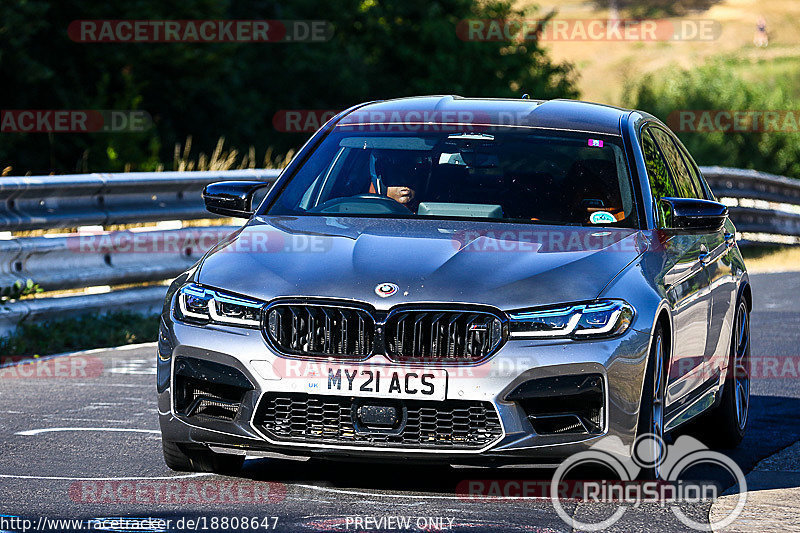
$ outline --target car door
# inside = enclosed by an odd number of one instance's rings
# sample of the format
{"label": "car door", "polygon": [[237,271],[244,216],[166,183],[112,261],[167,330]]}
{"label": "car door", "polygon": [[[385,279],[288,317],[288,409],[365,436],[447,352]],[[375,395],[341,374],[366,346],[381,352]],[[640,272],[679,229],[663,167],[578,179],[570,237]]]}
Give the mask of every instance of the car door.
{"label": "car door", "polygon": [[[672,355],[668,375],[666,402],[667,414],[678,410],[701,392],[704,379],[710,310],[711,305],[710,282],[704,262],[708,252],[705,234],[683,233],[670,233],[667,250],[672,262],[665,274],[664,282],[673,313],[673,338]],[[666,170],[671,188],[661,185],[662,191],[656,191],[663,197],[668,196],[689,198],[696,197],[697,193],[685,173],[681,173],[678,163],[683,164],[677,148],[666,131],[656,126],[648,126],[642,140],[648,138],[659,155]],[[664,227],[669,227],[668,213],[662,213]]]}
{"label": "car door", "polygon": [[[709,252],[705,262],[711,288],[711,313],[706,353],[710,377],[719,376],[727,365],[729,345],[732,334],[732,326],[737,294],[737,283],[730,252],[735,244],[735,229],[731,221],[727,220],[723,228],[706,236],[706,245]],[[701,193],[701,198],[715,200],[699,169],[680,141],[676,140],[694,185]]]}

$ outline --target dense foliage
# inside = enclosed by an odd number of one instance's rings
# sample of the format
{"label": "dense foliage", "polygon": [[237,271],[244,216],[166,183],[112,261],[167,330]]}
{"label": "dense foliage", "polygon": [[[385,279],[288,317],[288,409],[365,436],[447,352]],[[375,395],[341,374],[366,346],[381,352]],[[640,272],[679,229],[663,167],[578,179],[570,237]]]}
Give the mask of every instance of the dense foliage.
{"label": "dense foliage", "polygon": [[[677,70],[662,71],[646,77],[628,91],[626,105],[650,112],[670,125],[700,164],[755,169],[776,174],[800,178],[800,132],[796,107],[800,71],[796,71],[790,76],[758,76],[759,69],[749,65],[744,66],[732,61],[720,61],[687,71]],[[763,131],[749,131],[749,124],[759,124],[755,121],[742,121],[746,127],[737,131],[732,127],[725,131],[696,122],[698,131],[681,131],[677,113],[684,111],[711,111],[707,116],[715,117],[717,111],[754,113],[772,111],[791,111],[780,115],[779,128],[755,128]]]}
{"label": "dense foliage", "polygon": [[[12,174],[103,170],[154,169],[159,163],[172,167],[174,146],[192,136],[194,152],[210,152],[223,135],[230,146],[244,150],[253,145],[261,155],[271,146],[280,154],[300,145],[308,134],[276,132],[271,123],[275,112],[287,109],[341,109],[361,101],[410,95],[454,93],[475,96],[517,96],[524,92],[540,98],[576,96],[572,67],[551,62],[537,42],[476,42],[460,40],[455,28],[463,19],[507,19],[524,16],[512,8],[512,0],[197,0],[133,0],[122,2],[99,0],[6,0],[0,4],[0,100],[4,109],[137,109],[149,112],[156,124],[149,132],[76,134],[58,133],[3,134],[0,150],[0,167],[13,166]],[[82,43],[71,41],[66,30],[72,21],[86,19],[171,19],[235,19],[326,20],[334,26],[334,36],[325,43]]]}

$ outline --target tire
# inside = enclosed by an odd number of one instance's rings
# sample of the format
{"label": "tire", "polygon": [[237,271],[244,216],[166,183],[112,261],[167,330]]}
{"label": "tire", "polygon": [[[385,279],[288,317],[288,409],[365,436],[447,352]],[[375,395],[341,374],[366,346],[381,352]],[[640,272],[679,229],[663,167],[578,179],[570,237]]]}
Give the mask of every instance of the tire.
{"label": "tire", "polygon": [[700,416],[696,423],[691,424],[690,433],[712,449],[729,449],[737,447],[743,439],[746,429],[749,407],[751,361],[750,356],[750,315],[747,304],[744,300],[740,300],[737,305],[732,336],[729,361],[720,402],[716,407]]}
{"label": "tire", "polygon": [[180,444],[162,439],[163,454],[166,465],[171,469],[176,471],[187,472],[234,473],[241,469],[245,458],[243,455],[220,454],[207,450],[189,448]]}
{"label": "tire", "polygon": [[[664,403],[666,387],[665,362],[668,356],[666,343],[662,325],[658,324],[654,333],[649,355],[647,368],[643,385],[635,447],[632,451],[638,464],[643,465],[638,478],[642,480],[651,480],[660,479],[658,464],[662,460],[666,450],[664,426]],[[657,438],[644,438],[647,434]]]}

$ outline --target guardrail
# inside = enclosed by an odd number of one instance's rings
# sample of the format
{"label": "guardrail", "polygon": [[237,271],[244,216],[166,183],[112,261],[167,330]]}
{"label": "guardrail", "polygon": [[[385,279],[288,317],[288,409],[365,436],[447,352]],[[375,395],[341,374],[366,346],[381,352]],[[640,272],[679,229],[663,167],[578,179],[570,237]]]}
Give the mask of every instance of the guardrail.
{"label": "guardrail", "polygon": [[[146,312],[159,311],[165,290],[164,284],[108,292],[107,286],[137,283],[157,283],[175,277],[196,262],[214,243],[237,228],[233,226],[208,226],[177,229],[136,228],[119,232],[91,231],[0,240],[0,286],[10,286],[16,281],[32,279],[48,292],[100,286],[99,293],[27,299],[0,306],[0,334],[6,333],[22,320],[44,320],[76,313],[126,308]],[[173,220],[209,219],[215,217],[205,211],[200,194],[204,186],[215,181],[250,179],[274,182],[280,172],[276,170],[243,170],[235,171],[135,173],[0,178],[0,232],[110,225]],[[731,216],[740,232],[800,237],[800,181],[748,170],[704,166],[702,170],[717,197],[729,200]]]}
{"label": "guardrail", "polygon": [[205,227],[147,231],[128,230],[113,232],[85,232],[73,235],[32,237],[0,241],[0,286],[11,286],[17,281],[34,280],[45,292],[88,287],[160,281],[175,277],[200,259],[207,250],[238,227],[234,226],[211,226]]}
{"label": "guardrail", "polygon": [[745,233],[758,233],[796,237],[800,237],[800,180],[750,170],[720,167],[702,167],[701,169],[711,188],[718,197],[737,200],[737,205],[729,207],[730,215],[737,227],[737,231]]}
{"label": "guardrail", "polygon": [[47,292],[93,287],[97,293],[26,299],[0,306],[0,335],[8,333],[22,320],[40,321],[78,313],[125,309],[143,312],[158,312],[165,292],[163,284],[105,292],[107,286],[137,283],[155,283],[175,277],[196,262],[214,243],[237,228],[233,226],[213,226],[172,230],[134,229],[119,232],[91,231],[73,232],[80,227],[180,220],[210,219],[217,218],[205,210],[201,197],[203,186],[218,181],[243,180],[262,180],[271,184],[279,174],[279,170],[217,171],[101,174],[0,178],[0,231],[13,232],[64,228],[70,233],[0,240],[0,288],[31,279]]}
{"label": "guardrail", "polygon": [[280,170],[253,170],[225,171],[100,174],[85,174],[58,176],[8,177],[0,179],[0,228],[7,231],[77,227],[89,225],[108,225],[158,221],[172,219],[186,220],[214,218],[204,208],[199,194],[208,182],[247,179],[275,181]]}
{"label": "guardrail", "polygon": [[755,170],[720,167],[701,167],[702,173],[717,196],[735,198],[742,198],[789,204],[800,205],[800,180],[761,172]]}

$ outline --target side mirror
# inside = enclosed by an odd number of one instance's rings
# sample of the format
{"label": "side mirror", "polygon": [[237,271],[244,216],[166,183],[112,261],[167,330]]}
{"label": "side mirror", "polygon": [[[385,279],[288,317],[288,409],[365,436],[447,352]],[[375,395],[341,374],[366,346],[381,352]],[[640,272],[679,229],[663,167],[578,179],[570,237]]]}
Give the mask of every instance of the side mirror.
{"label": "side mirror", "polygon": [[661,202],[667,205],[672,220],[668,220],[668,227],[677,230],[701,232],[716,232],[722,228],[728,215],[728,207],[718,202],[700,199],[682,198],[662,198]]}
{"label": "side mirror", "polygon": [[252,203],[254,193],[259,189],[271,185],[271,183],[260,181],[228,181],[212,183],[205,187],[202,194],[206,208],[209,212],[225,216],[245,218],[249,218],[253,213]]}

